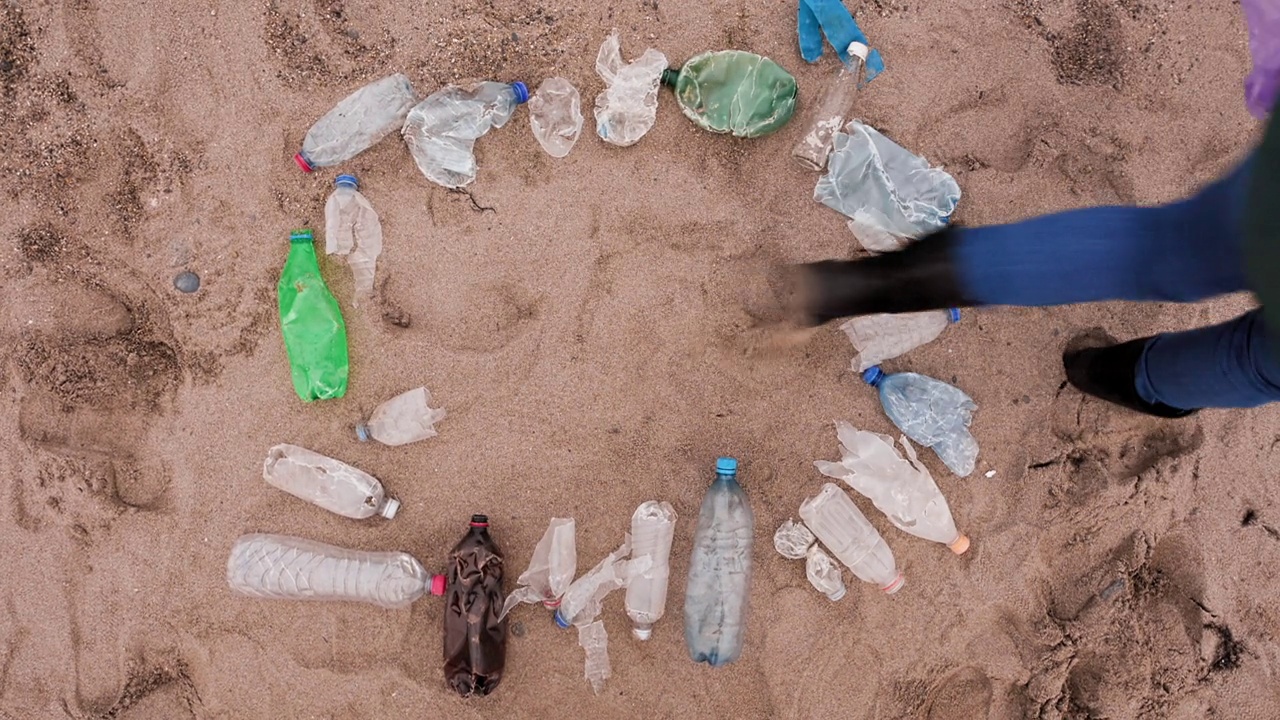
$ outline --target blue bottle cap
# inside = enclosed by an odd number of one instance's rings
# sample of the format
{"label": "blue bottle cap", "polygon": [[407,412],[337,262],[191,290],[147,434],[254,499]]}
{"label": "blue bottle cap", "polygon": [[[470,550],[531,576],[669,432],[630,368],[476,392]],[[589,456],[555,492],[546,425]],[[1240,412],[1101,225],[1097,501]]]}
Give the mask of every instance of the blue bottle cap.
{"label": "blue bottle cap", "polygon": [[365,423],[358,423],[355,428],[355,430],[357,437],[360,442],[367,442],[370,438],[369,430]]}
{"label": "blue bottle cap", "polygon": [[717,474],[724,475],[736,475],[738,467],[738,463],[736,459],[729,457],[722,457],[717,459],[715,467]]}
{"label": "blue bottle cap", "polygon": [[527,87],[523,82],[517,81],[511,84],[511,86],[515,94],[517,104],[523,104],[527,102],[529,98],[529,92]]}
{"label": "blue bottle cap", "polygon": [[862,378],[864,382],[872,386],[876,386],[881,382],[885,375],[885,374],[879,366],[874,366],[862,372]]}
{"label": "blue bottle cap", "polygon": [[349,174],[341,174],[336,177],[334,182],[336,187],[350,187],[357,190],[359,186],[356,176]]}
{"label": "blue bottle cap", "polygon": [[291,231],[290,240],[291,243],[309,243],[313,241],[313,232],[309,229],[299,229]]}
{"label": "blue bottle cap", "polygon": [[961,318],[961,312],[959,308],[949,308],[949,318],[951,323],[957,323]]}
{"label": "blue bottle cap", "polygon": [[559,610],[558,609],[554,615],[554,620],[557,626],[562,629],[566,629],[570,627],[570,623],[563,618]]}

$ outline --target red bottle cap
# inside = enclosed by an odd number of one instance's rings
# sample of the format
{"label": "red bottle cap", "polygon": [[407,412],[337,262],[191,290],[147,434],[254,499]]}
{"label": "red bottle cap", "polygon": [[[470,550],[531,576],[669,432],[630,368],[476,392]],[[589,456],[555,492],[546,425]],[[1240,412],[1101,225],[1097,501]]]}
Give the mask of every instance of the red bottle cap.
{"label": "red bottle cap", "polygon": [[446,587],[446,575],[433,575],[429,586],[430,592],[433,596],[441,596],[445,593]]}
{"label": "red bottle cap", "polygon": [[311,173],[314,169],[302,153],[300,152],[294,155],[295,162],[299,167],[302,170],[307,173]]}

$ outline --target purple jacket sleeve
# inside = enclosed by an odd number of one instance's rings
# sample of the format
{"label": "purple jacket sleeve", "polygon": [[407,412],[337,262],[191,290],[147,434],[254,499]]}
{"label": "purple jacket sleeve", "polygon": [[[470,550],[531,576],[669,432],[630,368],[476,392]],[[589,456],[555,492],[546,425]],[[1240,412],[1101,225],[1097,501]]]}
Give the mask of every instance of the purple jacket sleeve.
{"label": "purple jacket sleeve", "polygon": [[1280,93],[1280,0],[1241,0],[1249,29],[1250,45],[1253,61],[1253,71],[1245,81],[1246,101],[1249,111],[1259,118],[1264,118],[1273,108]]}

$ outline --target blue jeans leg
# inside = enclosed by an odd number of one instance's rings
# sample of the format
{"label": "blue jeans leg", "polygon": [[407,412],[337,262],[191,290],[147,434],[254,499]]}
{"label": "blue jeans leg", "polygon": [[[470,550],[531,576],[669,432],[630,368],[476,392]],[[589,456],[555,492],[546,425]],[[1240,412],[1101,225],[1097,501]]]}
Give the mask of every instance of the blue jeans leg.
{"label": "blue jeans leg", "polygon": [[1236,319],[1219,325],[1184,332],[1159,335],[1149,342],[1137,366],[1136,386],[1140,396],[1148,402],[1157,402],[1181,409],[1254,407],[1280,400],[1280,364],[1268,338],[1261,310],[1255,310]]}

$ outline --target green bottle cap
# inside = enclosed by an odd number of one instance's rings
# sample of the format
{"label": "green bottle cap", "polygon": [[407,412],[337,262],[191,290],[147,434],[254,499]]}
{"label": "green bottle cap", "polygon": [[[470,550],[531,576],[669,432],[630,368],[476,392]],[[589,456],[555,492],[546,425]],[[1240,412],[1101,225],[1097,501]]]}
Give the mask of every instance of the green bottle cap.
{"label": "green bottle cap", "polygon": [[291,243],[309,243],[313,242],[313,231],[310,229],[299,229],[291,231],[290,240]]}

